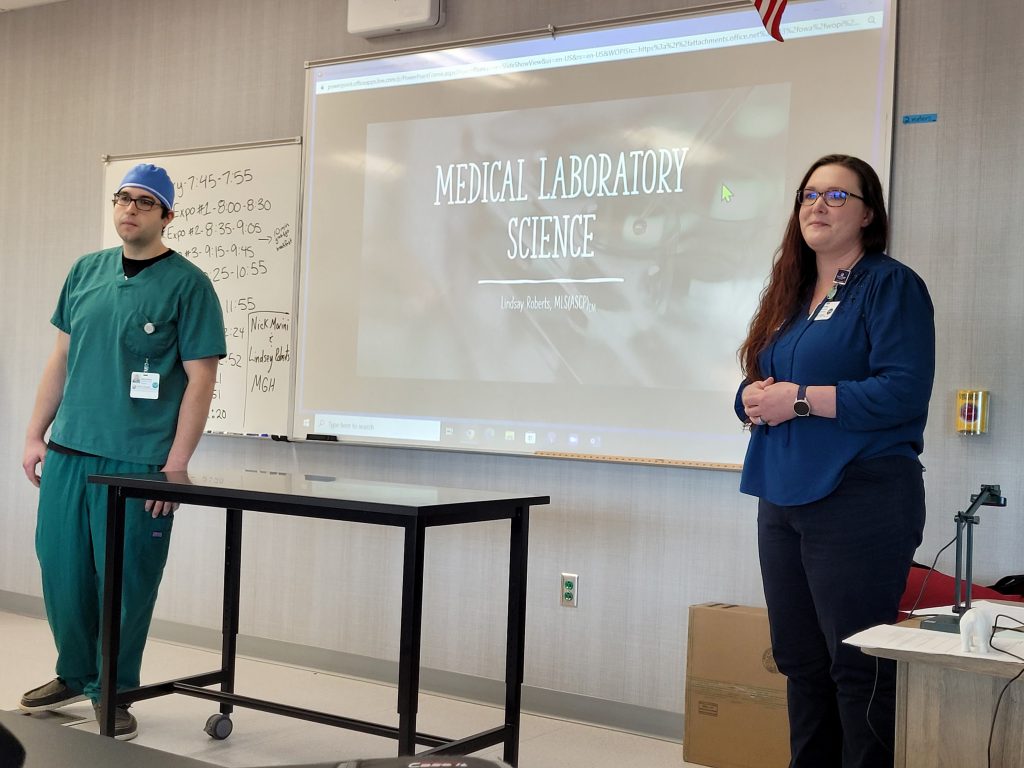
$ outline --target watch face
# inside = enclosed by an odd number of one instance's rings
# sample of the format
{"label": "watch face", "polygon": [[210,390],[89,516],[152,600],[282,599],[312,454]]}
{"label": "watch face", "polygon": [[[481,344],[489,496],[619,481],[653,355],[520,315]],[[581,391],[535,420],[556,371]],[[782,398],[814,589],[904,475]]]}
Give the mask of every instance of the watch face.
{"label": "watch face", "polygon": [[794,402],[794,411],[797,416],[808,416],[810,413],[810,404],[805,400],[798,400]]}

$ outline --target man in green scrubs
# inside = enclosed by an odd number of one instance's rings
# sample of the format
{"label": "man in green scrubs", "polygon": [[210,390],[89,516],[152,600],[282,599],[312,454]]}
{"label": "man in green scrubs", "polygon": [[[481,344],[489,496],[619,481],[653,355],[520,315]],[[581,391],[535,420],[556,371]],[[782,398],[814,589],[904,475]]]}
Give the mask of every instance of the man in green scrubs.
{"label": "man in green scrubs", "polygon": [[[205,428],[220,359],[226,355],[223,320],[219,301],[206,274],[162,242],[163,230],[173,220],[174,186],[164,169],[143,163],[130,169],[113,197],[113,223],[124,245],[82,256],[68,274],[51,321],[58,331],[56,345],[45,367],[26,435],[23,470],[40,491],[36,535],[46,612],[58,652],[56,679],[23,695],[19,707],[30,712],[52,710],[86,698],[98,703],[107,488],[86,483],[87,475],[185,470]],[[128,499],[126,514],[124,580],[118,689],[138,686],[142,655],[169,546],[175,504]],[[138,723],[124,705],[116,713],[115,738],[134,739]]]}

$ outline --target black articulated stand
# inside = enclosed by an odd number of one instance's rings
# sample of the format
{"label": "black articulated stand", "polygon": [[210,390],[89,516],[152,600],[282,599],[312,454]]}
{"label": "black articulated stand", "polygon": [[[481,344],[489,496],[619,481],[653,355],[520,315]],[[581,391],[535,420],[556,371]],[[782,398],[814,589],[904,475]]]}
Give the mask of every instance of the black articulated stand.
{"label": "black articulated stand", "polygon": [[979,493],[971,495],[971,504],[967,510],[956,514],[954,518],[956,525],[955,599],[952,609],[954,614],[947,616],[930,616],[921,621],[921,628],[949,632],[959,632],[960,617],[971,608],[971,595],[973,575],[973,529],[981,522],[976,513],[981,506],[1006,507],[1006,499],[1000,495],[1001,490],[999,485],[986,485],[982,484]]}

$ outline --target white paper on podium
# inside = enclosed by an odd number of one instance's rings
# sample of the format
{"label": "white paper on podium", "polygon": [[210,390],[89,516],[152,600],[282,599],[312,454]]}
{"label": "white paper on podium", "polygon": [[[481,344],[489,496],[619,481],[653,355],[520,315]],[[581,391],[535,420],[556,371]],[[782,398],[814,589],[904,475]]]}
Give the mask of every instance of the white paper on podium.
{"label": "white paper on podium", "polygon": [[[960,634],[956,632],[941,632],[904,626],[880,625],[858,632],[843,642],[865,649],[907,651],[944,656],[974,657],[1020,665],[1021,659],[1009,654],[1024,658],[1024,636],[1010,631],[997,632],[992,642],[993,648],[986,654],[962,651]],[[1012,619],[1024,622],[1024,604],[1008,604],[1004,602],[977,601],[972,606],[982,608],[992,616],[1002,615],[996,622],[997,627],[1016,628],[1022,626]],[[951,608],[940,609],[929,608],[927,613],[948,615],[952,614]],[[1010,653],[1003,653],[998,649],[1006,649]]]}

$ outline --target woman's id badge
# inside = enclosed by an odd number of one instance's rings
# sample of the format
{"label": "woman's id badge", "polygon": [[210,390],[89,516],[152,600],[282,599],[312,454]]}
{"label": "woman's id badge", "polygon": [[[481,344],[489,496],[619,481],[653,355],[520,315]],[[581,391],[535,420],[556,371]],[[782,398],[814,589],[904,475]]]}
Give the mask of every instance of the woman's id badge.
{"label": "woman's id badge", "polygon": [[136,399],[158,399],[159,395],[159,388],[160,376],[158,373],[144,372],[132,372],[130,383],[130,397]]}
{"label": "woman's id badge", "polygon": [[814,319],[815,321],[822,320],[828,320],[833,314],[840,303],[840,301],[827,301],[823,305]]}

